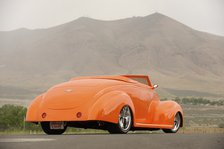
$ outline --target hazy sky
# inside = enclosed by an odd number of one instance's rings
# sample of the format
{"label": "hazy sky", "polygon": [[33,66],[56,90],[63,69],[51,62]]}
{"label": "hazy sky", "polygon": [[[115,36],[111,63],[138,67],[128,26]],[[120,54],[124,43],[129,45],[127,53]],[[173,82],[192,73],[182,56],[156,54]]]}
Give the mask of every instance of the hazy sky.
{"label": "hazy sky", "polygon": [[224,36],[224,0],[0,0],[0,30],[3,31],[11,30],[19,28],[27,28],[31,29],[40,28],[45,28],[57,25],[71,21],[78,18],[82,16],[89,17],[97,19],[106,20],[111,20],[135,16],[145,16],[155,12],[160,12],[181,22],[195,29],[212,33]]}

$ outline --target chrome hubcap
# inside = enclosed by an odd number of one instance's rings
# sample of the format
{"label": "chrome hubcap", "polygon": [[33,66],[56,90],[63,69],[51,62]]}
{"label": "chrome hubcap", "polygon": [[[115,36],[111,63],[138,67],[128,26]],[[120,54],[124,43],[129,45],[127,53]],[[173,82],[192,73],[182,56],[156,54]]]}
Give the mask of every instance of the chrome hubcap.
{"label": "chrome hubcap", "polygon": [[131,112],[129,107],[128,106],[124,106],[126,107],[123,107],[120,113],[119,118],[119,124],[121,128],[125,131],[129,129],[131,125]]}
{"label": "chrome hubcap", "polygon": [[175,116],[174,123],[174,129],[173,127],[172,131],[177,131],[179,129],[181,121],[180,114],[178,114]]}

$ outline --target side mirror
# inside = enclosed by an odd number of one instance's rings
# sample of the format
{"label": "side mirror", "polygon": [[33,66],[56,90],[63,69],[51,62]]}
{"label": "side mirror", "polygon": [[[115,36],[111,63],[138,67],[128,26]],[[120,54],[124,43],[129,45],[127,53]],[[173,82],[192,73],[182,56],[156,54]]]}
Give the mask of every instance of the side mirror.
{"label": "side mirror", "polygon": [[153,89],[159,88],[157,87],[160,85],[155,84],[154,86],[153,84]]}

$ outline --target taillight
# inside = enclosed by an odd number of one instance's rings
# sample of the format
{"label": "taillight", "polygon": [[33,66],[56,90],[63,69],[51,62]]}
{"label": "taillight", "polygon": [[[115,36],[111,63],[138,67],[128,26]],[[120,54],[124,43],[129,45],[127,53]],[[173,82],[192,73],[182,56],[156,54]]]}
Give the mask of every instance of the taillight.
{"label": "taillight", "polygon": [[46,113],[42,113],[42,118],[44,118],[48,115]]}
{"label": "taillight", "polygon": [[83,115],[82,114],[81,112],[77,112],[76,117],[79,118]]}

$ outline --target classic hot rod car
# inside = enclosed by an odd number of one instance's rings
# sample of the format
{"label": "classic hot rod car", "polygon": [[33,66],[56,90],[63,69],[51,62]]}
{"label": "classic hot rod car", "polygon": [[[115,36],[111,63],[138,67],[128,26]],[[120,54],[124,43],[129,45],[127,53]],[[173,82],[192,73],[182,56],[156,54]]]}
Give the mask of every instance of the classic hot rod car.
{"label": "classic hot rod car", "polygon": [[28,122],[39,123],[46,134],[60,134],[64,133],[67,127],[90,128],[107,130],[111,133],[126,133],[130,130],[157,130],[161,129],[167,133],[176,133],[179,128],[183,126],[183,111],[179,104],[173,101],[161,101],[154,89],[158,87],[158,85],[152,85],[152,84],[148,76],[140,75],[123,75],[119,76],[104,76],[82,77],[74,78],[67,82],[54,86],[44,93],[35,98],[27,109],[26,120]]}

